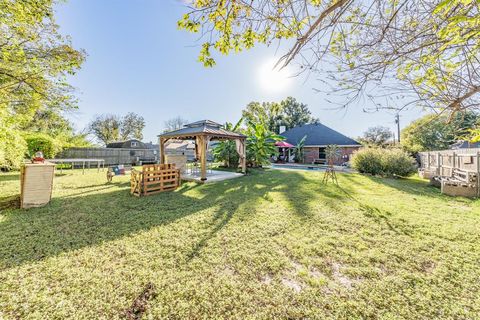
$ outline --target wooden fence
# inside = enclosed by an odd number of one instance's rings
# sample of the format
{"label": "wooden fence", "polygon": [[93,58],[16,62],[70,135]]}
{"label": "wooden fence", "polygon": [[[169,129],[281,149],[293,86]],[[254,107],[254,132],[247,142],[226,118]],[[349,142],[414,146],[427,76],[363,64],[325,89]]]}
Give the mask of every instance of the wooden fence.
{"label": "wooden fence", "polygon": [[467,174],[471,174],[476,177],[477,181],[476,185],[477,189],[477,195],[480,195],[480,148],[469,148],[465,149],[447,150],[424,152],[419,153],[420,171],[426,174],[426,177],[453,177],[456,169],[464,170]]}
{"label": "wooden fence", "polygon": [[56,156],[57,159],[104,159],[107,166],[111,165],[128,164],[153,163],[157,163],[158,159],[158,149],[135,149],[113,148],[70,148],[65,150]]}

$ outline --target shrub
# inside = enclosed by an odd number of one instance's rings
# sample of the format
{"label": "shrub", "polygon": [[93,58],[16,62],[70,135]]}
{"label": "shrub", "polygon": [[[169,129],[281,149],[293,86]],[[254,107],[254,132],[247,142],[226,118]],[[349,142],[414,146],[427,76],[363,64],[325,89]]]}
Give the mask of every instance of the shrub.
{"label": "shrub", "polygon": [[51,137],[43,133],[29,133],[25,135],[25,140],[27,144],[28,148],[28,154],[30,157],[34,155],[34,153],[38,151],[42,151],[45,158],[53,158],[62,149],[61,144]]}
{"label": "shrub", "polygon": [[366,173],[374,175],[407,177],[414,173],[416,169],[414,159],[405,152],[400,149],[365,148],[356,152],[352,158],[352,167],[361,173]]}
{"label": "shrub", "polygon": [[351,160],[352,167],[361,173],[366,173],[374,175],[379,175],[383,174],[382,161],[382,152],[386,150],[382,149],[376,148],[364,148],[355,152]]}
{"label": "shrub", "polygon": [[386,149],[382,154],[382,159],[384,175],[390,176],[394,176],[407,177],[415,173],[416,169],[415,160],[408,154],[404,151],[400,149]]}

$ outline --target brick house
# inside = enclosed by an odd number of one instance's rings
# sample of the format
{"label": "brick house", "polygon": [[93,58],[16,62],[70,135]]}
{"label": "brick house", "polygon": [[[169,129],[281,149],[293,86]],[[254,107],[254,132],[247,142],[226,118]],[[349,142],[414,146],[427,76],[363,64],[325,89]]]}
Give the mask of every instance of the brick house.
{"label": "brick house", "polygon": [[338,160],[338,164],[349,161],[352,153],[360,148],[361,144],[354,140],[322,124],[306,124],[308,125],[298,126],[281,133],[280,134],[285,137],[287,142],[295,146],[305,135],[306,137],[304,148],[304,163],[326,163],[325,148],[329,145],[336,145],[340,147],[342,157]]}

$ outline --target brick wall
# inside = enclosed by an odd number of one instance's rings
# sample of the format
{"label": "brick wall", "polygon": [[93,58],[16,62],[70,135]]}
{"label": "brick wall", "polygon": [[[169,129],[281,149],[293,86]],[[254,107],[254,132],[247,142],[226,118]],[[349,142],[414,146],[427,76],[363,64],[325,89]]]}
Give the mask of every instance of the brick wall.
{"label": "brick wall", "polygon": [[[314,160],[319,158],[319,148],[317,147],[305,147],[304,150],[304,162],[307,163],[312,163]],[[341,152],[342,156],[346,155],[348,157],[345,159],[339,159],[336,164],[340,164],[344,162],[349,160],[354,151],[358,150],[361,147],[340,147]]]}

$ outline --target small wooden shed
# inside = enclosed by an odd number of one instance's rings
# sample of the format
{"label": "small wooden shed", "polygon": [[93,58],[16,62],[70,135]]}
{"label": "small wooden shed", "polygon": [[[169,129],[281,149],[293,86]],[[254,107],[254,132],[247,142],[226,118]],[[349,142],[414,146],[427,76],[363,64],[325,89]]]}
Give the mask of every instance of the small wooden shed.
{"label": "small wooden shed", "polygon": [[32,163],[24,164],[21,169],[21,200],[20,204],[21,208],[40,207],[50,203],[53,186],[53,180],[55,168],[55,164],[47,162],[43,163]]}

